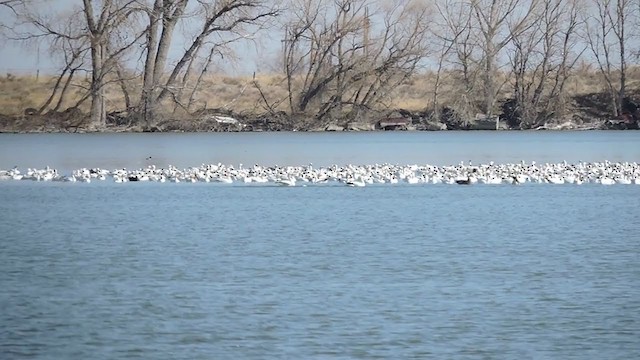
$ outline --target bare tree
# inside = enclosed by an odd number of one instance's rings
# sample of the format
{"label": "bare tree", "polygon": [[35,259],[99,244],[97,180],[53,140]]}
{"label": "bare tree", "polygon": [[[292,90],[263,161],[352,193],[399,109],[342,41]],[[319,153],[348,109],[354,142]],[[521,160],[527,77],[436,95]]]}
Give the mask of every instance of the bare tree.
{"label": "bare tree", "polygon": [[[539,0],[471,0],[471,4],[475,18],[475,24],[480,34],[479,41],[483,57],[483,68],[482,77],[484,85],[484,111],[488,118],[492,117],[497,96],[500,90],[497,80],[497,58],[502,49],[510,42],[512,38],[530,27],[532,23],[531,18]],[[499,124],[496,120],[496,129]]]}
{"label": "bare tree", "polygon": [[[55,112],[59,110],[65,99],[65,97],[77,71],[81,69],[85,66],[84,60],[88,51],[88,47],[81,42],[75,42],[68,38],[59,37],[54,40],[52,48],[61,50],[64,58],[64,66],[57,78],[51,93],[45,102],[38,108],[38,113],[40,114],[47,110],[55,98],[58,97],[57,103],[51,110]],[[57,47],[55,44],[59,44]]]}
{"label": "bare tree", "polygon": [[[16,2],[13,7],[15,20],[8,39],[23,43],[33,43],[39,47],[43,45],[47,46],[52,59],[58,60],[62,58],[62,68],[56,79],[54,86],[49,96],[39,108],[37,113],[42,113],[48,109],[58,111],[65,100],[65,96],[71,86],[75,73],[82,70],[90,71],[85,66],[85,60],[89,49],[88,40],[83,29],[84,23],[81,16],[81,12],[77,9],[65,10],[59,13],[39,12],[32,2],[24,1]],[[57,96],[58,100],[52,108],[51,106]]]}
{"label": "bare tree", "polygon": [[[271,0],[220,0],[212,2],[181,0],[154,0],[151,7],[145,0],[83,0],[82,4],[66,8],[61,12],[52,14],[35,6],[26,6],[28,0],[1,0],[0,7],[20,8],[15,17],[20,19],[20,31],[12,30],[12,40],[47,41],[52,49],[60,49],[65,64],[56,80],[53,92],[42,107],[42,112],[53,104],[57,93],[64,94],[72,82],[73,75],[79,70],[86,70],[91,77],[86,96],[82,96],[77,105],[91,99],[91,122],[99,128],[106,125],[106,112],[105,87],[115,82],[122,92],[126,108],[132,107],[131,94],[127,82],[137,76],[135,69],[128,69],[133,57],[144,58],[141,76],[143,86],[138,108],[148,123],[153,119],[155,106],[167,98],[176,99],[175,88],[184,85],[188,80],[199,51],[203,49],[211,50],[211,56],[223,53],[221,49],[243,39],[251,40],[254,33],[267,24],[267,19],[276,16],[278,10]],[[174,65],[167,69],[168,60],[176,28],[181,21],[184,31],[197,30],[190,43]],[[149,19],[145,27],[143,18]],[[61,97],[56,106],[62,103]]]}
{"label": "bare tree", "polygon": [[[26,7],[20,16],[22,20],[20,31],[12,39],[19,40],[49,40],[51,48],[62,48],[66,63],[54,86],[54,94],[68,72],[68,77],[62,90],[61,97],[56,108],[62,103],[62,98],[68,88],[74,73],[78,71],[87,57],[90,64],[85,70],[91,74],[91,81],[86,96],[81,97],[76,106],[78,106],[88,99],[91,100],[90,122],[97,128],[106,126],[106,111],[105,88],[113,80],[108,77],[114,73],[121,57],[140,39],[143,33],[134,31],[129,25],[135,22],[136,14],[141,10],[135,6],[135,0],[83,0],[82,6],[74,6],[57,14],[44,13],[36,6]],[[51,97],[40,110],[44,110],[52,102]]]}
{"label": "bare tree", "polygon": [[[146,57],[143,82],[143,90],[140,103],[147,127],[155,119],[155,110],[162,101],[168,98],[178,101],[179,85],[183,86],[189,77],[191,66],[203,47],[215,48],[245,39],[250,39],[254,32],[266,25],[267,20],[278,15],[278,7],[265,0],[221,0],[213,2],[196,1],[197,9],[191,14],[185,14],[190,0],[155,0],[153,8],[149,10],[149,23],[146,33]],[[200,29],[193,37],[191,43],[186,46],[184,51],[172,68],[166,70],[167,58],[176,26],[181,20],[190,22],[189,26]],[[219,53],[212,50],[211,55]],[[168,77],[164,72],[168,70]],[[198,26],[193,25],[197,21]]]}
{"label": "bare tree", "polygon": [[414,1],[400,1],[387,8],[376,8],[371,0],[346,0],[324,1],[303,0],[291,6],[292,13],[285,25],[284,54],[284,70],[287,80],[290,110],[292,114],[312,115],[322,123],[335,117],[357,118],[363,111],[371,110],[387,97],[389,93],[415,73],[420,62],[426,55],[426,26],[427,8]]}
{"label": "bare tree", "polygon": [[[106,123],[105,88],[107,80],[107,75],[117,63],[117,58],[139,39],[142,35],[127,34],[125,23],[132,18],[139,9],[133,6],[136,0],[83,0],[83,10],[90,46],[92,78],[90,87],[91,101],[91,123],[99,127],[104,127]],[[125,40],[114,46],[116,39]]]}
{"label": "bare tree", "polygon": [[[463,118],[463,126],[468,126],[468,120],[474,116],[479,109],[476,108],[477,90],[477,85],[482,57],[478,40],[474,30],[474,14],[472,4],[467,1],[451,0],[445,0],[436,3],[439,17],[438,27],[434,34],[436,38],[442,41],[442,51],[438,60],[438,71],[445,66],[451,75],[453,82],[451,91],[456,94],[451,105],[459,116]],[[434,91],[438,91],[437,86]]]}
{"label": "bare tree", "polygon": [[620,115],[623,110],[623,103],[626,96],[627,81],[627,62],[630,55],[626,47],[630,40],[632,35],[628,20],[638,16],[639,9],[635,0],[593,0],[591,5],[596,15],[587,15],[585,34],[590,49],[598,65],[601,74],[605,82],[611,101],[611,110],[614,115]]}
{"label": "bare tree", "polygon": [[517,34],[512,34],[512,41],[509,56],[512,68],[515,107],[510,115],[520,123],[516,125],[527,128],[544,121],[561,113],[561,100],[564,94],[565,84],[573,67],[584,49],[576,49],[576,39],[579,22],[578,17],[579,1],[573,0],[543,0],[531,27]]}
{"label": "bare tree", "polygon": [[[365,56],[366,62],[356,69],[357,71],[347,79],[358,85],[356,91],[347,102],[354,104],[356,113],[360,108],[369,109],[385,100],[394,89],[404,83],[418,71],[420,63],[430,52],[427,41],[429,34],[427,25],[429,24],[430,8],[419,2],[407,1],[395,3],[392,8],[383,9],[382,26],[380,33],[365,34]],[[369,25],[365,23],[365,31],[369,30]]]}
{"label": "bare tree", "polygon": [[167,0],[155,0],[153,7],[149,12],[149,24],[146,31],[146,58],[143,75],[143,89],[141,97],[141,105],[147,126],[155,116],[155,89],[159,84],[161,80],[174,33],[175,27],[178,21],[183,15],[189,0],[179,0],[175,1]]}

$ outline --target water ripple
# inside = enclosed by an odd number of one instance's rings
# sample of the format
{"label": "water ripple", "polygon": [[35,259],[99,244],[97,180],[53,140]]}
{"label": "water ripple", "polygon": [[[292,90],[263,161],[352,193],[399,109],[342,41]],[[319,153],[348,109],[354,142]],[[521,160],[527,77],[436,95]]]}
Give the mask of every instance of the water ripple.
{"label": "water ripple", "polygon": [[640,357],[637,341],[640,336],[640,246],[635,225],[640,193],[636,187],[599,188],[551,187],[500,188],[414,187],[348,189],[323,187],[284,191],[280,188],[184,187],[124,187],[6,186],[0,185],[0,229],[4,235],[0,247],[0,358],[27,358],[104,359],[119,358],[232,359],[329,358],[502,358],[623,359]]}

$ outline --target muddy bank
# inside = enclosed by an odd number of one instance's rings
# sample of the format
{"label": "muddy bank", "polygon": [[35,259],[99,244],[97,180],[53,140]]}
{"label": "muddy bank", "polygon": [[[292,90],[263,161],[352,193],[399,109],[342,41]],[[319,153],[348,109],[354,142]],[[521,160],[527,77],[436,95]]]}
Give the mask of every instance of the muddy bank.
{"label": "muddy bank", "polygon": [[625,130],[638,129],[639,118],[632,116],[617,118],[595,118],[592,113],[576,112],[570,117],[549,120],[526,128],[512,126],[513,122],[503,116],[488,119],[480,116],[474,119],[466,120],[444,113],[440,121],[434,121],[432,112],[414,112],[401,109],[377,113],[352,121],[326,119],[322,121],[299,117],[293,117],[283,112],[270,114],[239,114],[232,111],[211,109],[194,115],[189,118],[162,118],[152,125],[139,124],[134,117],[122,112],[108,114],[106,126],[96,127],[89,122],[89,115],[76,111],[69,111],[39,115],[27,113],[21,116],[12,116],[0,115],[0,132],[9,133],[20,133],[63,132],[74,133],[97,132],[231,132],[260,131],[430,131],[457,130],[522,130]]}

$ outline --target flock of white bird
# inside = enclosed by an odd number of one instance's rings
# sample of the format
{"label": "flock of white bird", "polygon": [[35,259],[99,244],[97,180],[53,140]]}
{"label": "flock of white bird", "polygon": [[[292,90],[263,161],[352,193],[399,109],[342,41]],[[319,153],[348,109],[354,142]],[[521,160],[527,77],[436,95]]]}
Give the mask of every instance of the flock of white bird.
{"label": "flock of white bird", "polygon": [[16,167],[9,170],[0,170],[0,180],[16,180],[86,182],[111,180],[117,183],[132,182],[198,182],[275,184],[285,186],[301,186],[326,183],[360,187],[376,184],[456,184],[464,185],[478,184],[515,184],[538,183],[561,184],[585,184],[589,183],[606,185],[623,184],[640,184],[640,165],[635,162],[581,162],[573,164],[567,162],[538,164],[534,162],[528,163],[523,162],[517,163],[498,164],[492,163],[475,165],[462,163],[451,166],[377,164],[369,165],[355,165],[316,167],[311,164],[304,166],[266,166],[254,165],[249,167],[226,165],[219,163],[181,169],[171,166],[160,168],[153,165],[146,168],[131,170],[124,169],[108,170],[97,168],[81,168],[64,175],[49,167],[42,169],[27,169],[23,172]]}

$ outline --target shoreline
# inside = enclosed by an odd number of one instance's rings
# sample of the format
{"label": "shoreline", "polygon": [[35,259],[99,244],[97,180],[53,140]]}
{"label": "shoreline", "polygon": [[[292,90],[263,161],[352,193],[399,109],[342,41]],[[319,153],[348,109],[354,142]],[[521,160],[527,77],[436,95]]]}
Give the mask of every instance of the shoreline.
{"label": "shoreline", "polygon": [[0,134],[26,134],[61,133],[104,133],[108,134],[125,133],[228,133],[251,132],[306,132],[315,133],[356,132],[444,132],[452,131],[459,132],[528,132],[551,131],[555,132],[568,131],[613,131],[638,130],[638,125],[633,123],[629,124],[607,120],[582,124],[567,122],[556,124],[547,124],[529,129],[522,129],[502,127],[498,129],[492,129],[485,126],[481,127],[455,128],[450,129],[445,126],[437,129],[432,126],[428,127],[412,125],[405,128],[395,129],[384,129],[376,128],[374,124],[361,124],[341,126],[331,124],[324,128],[300,129],[287,127],[272,129],[257,128],[253,126],[249,127],[233,126],[220,126],[198,127],[185,121],[184,127],[173,126],[166,128],[159,126],[153,126],[146,128],[139,126],[130,126],[108,125],[102,128],[87,126],[67,127],[55,126],[51,124],[31,127],[25,126],[0,126]]}
{"label": "shoreline", "polygon": [[284,113],[262,114],[245,114],[232,111],[212,111],[205,114],[183,118],[177,117],[159,117],[150,123],[141,123],[129,114],[108,113],[105,124],[98,125],[91,123],[88,115],[78,111],[66,111],[43,114],[5,115],[0,114],[0,133],[136,133],[155,132],[168,133],[185,132],[189,133],[206,132],[279,132],[288,131],[311,132],[369,132],[392,131],[573,131],[600,130],[638,130],[640,122],[635,115],[619,118],[597,117],[576,111],[569,116],[555,118],[542,122],[513,126],[507,117],[484,117],[478,114],[475,119],[432,119],[425,113],[398,109],[354,120],[334,118],[322,120],[290,115]]}
{"label": "shoreline", "polygon": [[200,130],[196,131],[182,130],[159,131],[147,130],[115,129],[111,128],[105,129],[81,129],[74,131],[63,129],[44,129],[22,130],[12,130],[0,129],[0,134],[144,134],[160,134],[183,133],[384,133],[403,132],[408,133],[451,132],[504,132],[508,133],[521,132],[576,132],[599,131],[605,131],[610,132],[639,130],[634,129],[599,128],[594,127],[577,127],[573,128],[554,128],[532,129],[504,129],[498,130],[476,129],[432,130],[345,130],[341,131],[327,130],[251,130],[245,131],[241,130],[233,131],[229,130],[225,131],[216,130],[212,131]]}

